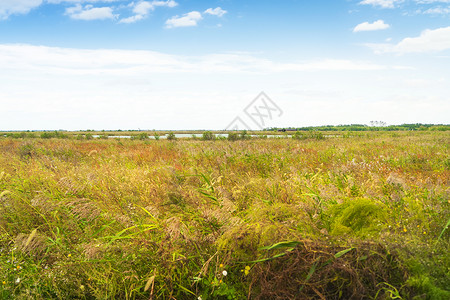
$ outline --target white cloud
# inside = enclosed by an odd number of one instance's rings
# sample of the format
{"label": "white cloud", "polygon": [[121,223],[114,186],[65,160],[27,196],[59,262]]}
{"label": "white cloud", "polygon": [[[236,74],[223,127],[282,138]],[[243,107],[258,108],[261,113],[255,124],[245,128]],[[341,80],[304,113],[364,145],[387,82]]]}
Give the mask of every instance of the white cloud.
{"label": "white cloud", "polygon": [[404,39],[397,44],[366,44],[370,47],[378,54],[383,53],[396,53],[400,54],[413,53],[420,53],[435,52],[442,51],[450,49],[450,27],[445,27],[432,30],[428,29],[423,31],[418,37],[409,37]]}
{"label": "white cloud", "polygon": [[25,14],[29,13],[29,11],[41,5],[43,1],[41,0],[1,0],[0,3],[0,20],[4,20],[8,18],[10,15],[19,14]]}
{"label": "white cloud", "polygon": [[97,3],[95,2],[109,3],[121,1],[123,0],[46,0],[46,3],[54,4],[67,3]]}
{"label": "white cloud", "polygon": [[140,2],[134,6],[133,11],[135,13],[141,15],[146,15],[152,10],[154,10],[154,6],[149,2],[145,1],[142,1]]}
{"label": "white cloud", "polygon": [[227,11],[222,9],[221,7],[218,7],[214,9],[210,8],[209,8],[203,12],[206,14],[208,14],[216,16],[221,17],[227,13]]}
{"label": "white cloud", "polygon": [[391,26],[390,25],[383,22],[385,21],[382,20],[378,20],[372,23],[366,22],[364,22],[362,23],[357,25],[353,30],[353,32],[370,31],[382,30],[387,29]]}
{"label": "white cloud", "polygon": [[416,0],[417,3],[421,4],[425,4],[442,3],[450,3],[450,0]]}
{"label": "white cloud", "polygon": [[199,21],[203,19],[203,18],[200,12],[196,11],[192,11],[192,12],[187,13],[180,17],[181,16],[175,16],[171,18],[166,21],[166,27],[169,28],[182,27],[186,27],[197,26],[198,22]]}
{"label": "white cloud", "polygon": [[133,23],[143,19],[152,11],[153,11],[158,7],[167,7],[171,8],[175,7],[179,4],[178,3],[172,0],[169,0],[165,1],[141,1],[137,3],[132,3],[133,11],[135,14],[134,16],[128,17],[120,20],[119,23]]}
{"label": "white cloud", "polygon": [[172,0],[169,0],[165,1],[152,1],[151,4],[156,7],[160,6],[161,7],[167,7],[172,8],[177,6],[178,4],[178,3]]}
{"label": "white cloud", "polygon": [[75,49],[15,44],[0,45],[0,70],[19,70],[26,69],[47,74],[70,75],[91,75],[107,73],[113,75],[125,76],[130,75],[142,75],[150,73],[216,73],[220,72],[229,73],[243,72],[258,73],[314,71],[371,71],[391,69],[398,69],[398,67],[382,65],[361,61],[330,59],[292,63],[280,63],[243,53],[214,54],[197,57],[177,56],[151,51],[125,50],[108,50],[104,49],[94,50]]}
{"label": "white cloud", "polygon": [[[277,126],[355,123],[381,119],[389,123],[414,122],[448,122],[449,72],[444,68],[436,75],[435,68],[428,74],[426,69],[414,70],[394,70],[394,67],[365,61],[330,59],[294,62],[288,64],[249,53],[231,53],[197,56],[168,55],[160,52],[128,50],[88,50],[12,44],[0,45],[0,127],[5,130],[50,129],[154,129],[193,129],[197,128],[224,129],[257,94],[263,88],[269,95],[285,112],[282,119],[277,119]],[[426,89],[414,85],[414,80],[435,80],[439,78],[446,80]],[[303,94],[295,94],[289,91],[300,88],[307,89]],[[406,80],[411,80],[412,87],[401,85]]]}
{"label": "white cloud", "polygon": [[441,7],[438,7],[434,8],[430,8],[422,12],[424,14],[438,14],[445,15],[450,14],[450,7],[445,8]]}
{"label": "white cloud", "polygon": [[75,5],[77,6],[71,7],[66,9],[66,13],[70,18],[78,20],[97,20],[114,19],[118,16],[113,14],[113,9],[110,7],[94,7],[91,5],[86,5],[83,7],[79,4]]}
{"label": "white cloud", "polygon": [[127,24],[134,23],[143,19],[144,19],[144,16],[142,15],[135,15],[133,16],[129,16],[131,17],[124,18],[119,21],[119,23],[123,23]]}
{"label": "white cloud", "polygon": [[404,2],[402,1],[404,0],[364,0],[359,3],[359,4],[363,5],[367,5],[378,6],[382,8],[394,8],[396,3]]}

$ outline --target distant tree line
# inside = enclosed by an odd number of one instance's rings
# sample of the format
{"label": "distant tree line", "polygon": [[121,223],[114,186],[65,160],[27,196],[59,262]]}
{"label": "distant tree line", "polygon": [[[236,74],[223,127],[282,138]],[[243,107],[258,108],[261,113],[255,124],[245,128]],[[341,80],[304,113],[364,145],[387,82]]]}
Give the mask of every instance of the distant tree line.
{"label": "distant tree line", "polygon": [[372,126],[361,124],[339,125],[311,126],[307,127],[297,127],[277,128],[277,127],[265,129],[271,131],[425,131],[429,130],[434,131],[445,131],[450,130],[450,125],[423,124],[420,123],[412,124],[392,125],[386,126],[384,122],[371,122],[371,124],[376,126]]}

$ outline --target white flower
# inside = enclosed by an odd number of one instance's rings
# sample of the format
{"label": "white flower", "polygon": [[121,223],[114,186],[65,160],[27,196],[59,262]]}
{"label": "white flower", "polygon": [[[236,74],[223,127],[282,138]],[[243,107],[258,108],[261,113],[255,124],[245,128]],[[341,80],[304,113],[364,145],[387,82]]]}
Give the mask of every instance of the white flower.
{"label": "white flower", "polygon": [[20,283],[20,280],[22,279],[18,278],[17,278],[15,282],[16,282],[16,284]]}
{"label": "white flower", "polygon": [[228,274],[226,270],[225,270],[222,272],[223,276],[227,276],[227,274]]}

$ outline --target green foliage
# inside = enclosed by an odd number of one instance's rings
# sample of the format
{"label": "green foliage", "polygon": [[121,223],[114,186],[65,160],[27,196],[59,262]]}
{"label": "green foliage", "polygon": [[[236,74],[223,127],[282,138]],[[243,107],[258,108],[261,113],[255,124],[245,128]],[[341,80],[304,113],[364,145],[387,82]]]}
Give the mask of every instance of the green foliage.
{"label": "green foliage", "polygon": [[202,134],[202,140],[214,140],[216,138],[214,134],[210,131],[204,131]]}
{"label": "green foliage", "polygon": [[174,133],[173,132],[169,132],[167,136],[167,140],[174,141],[172,140],[176,140],[176,137]]}
{"label": "green foliage", "polygon": [[415,294],[422,296],[417,296],[411,298],[413,299],[442,300],[446,300],[450,298],[450,291],[438,287],[434,284],[430,278],[424,275],[416,275],[418,276],[413,276],[408,279],[407,283],[411,288],[415,289]]}
{"label": "green foliage", "polygon": [[251,138],[252,137],[248,134],[247,130],[242,130],[239,136],[239,138],[242,140],[246,140]]}
{"label": "green foliage", "polygon": [[137,134],[139,135],[131,136],[131,139],[136,140],[147,140],[149,139],[149,135],[146,133],[145,132],[141,133]]}
{"label": "green foliage", "polygon": [[18,132],[20,133],[14,132],[7,132],[5,136],[9,138],[18,139],[32,138],[36,138],[36,134],[32,132]]}
{"label": "green foliage", "polygon": [[227,139],[230,141],[237,141],[239,138],[239,134],[236,132],[229,132],[228,135]]}
{"label": "green foliage", "polygon": [[363,237],[365,236],[369,236],[380,233],[386,226],[386,213],[381,203],[377,203],[368,199],[362,198],[360,199],[354,199],[346,201],[342,204],[336,205],[330,208],[331,220],[331,234],[336,235],[351,234]]}
{"label": "green foliage", "polygon": [[317,131],[310,131],[304,132],[296,131],[292,136],[293,139],[300,140],[312,139],[321,140],[325,138],[323,134],[321,132]]}
{"label": "green foliage", "polygon": [[428,130],[433,131],[446,131],[450,130],[450,125],[445,125],[423,124],[418,123],[416,124],[404,124],[400,125],[380,126],[372,126],[361,124],[341,125],[333,126],[335,125],[316,126],[293,128],[294,127],[284,128],[271,128],[268,130],[279,131],[318,131],[420,131]]}
{"label": "green foliage", "polygon": [[22,145],[21,145],[19,149],[19,155],[21,159],[24,159],[33,157],[36,153],[35,147],[33,144],[27,143]]}
{"label": "green foliage", "polygon": [[70,136],[60,131],[55,131],[53,132],[44,132],[40,134],[40,138],[47,139],[53,138],[66,139]]}

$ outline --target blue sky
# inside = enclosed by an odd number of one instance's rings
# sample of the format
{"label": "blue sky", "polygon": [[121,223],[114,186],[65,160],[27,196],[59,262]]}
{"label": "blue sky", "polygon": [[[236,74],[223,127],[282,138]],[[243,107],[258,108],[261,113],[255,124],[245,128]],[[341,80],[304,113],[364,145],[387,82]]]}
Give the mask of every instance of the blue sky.
{"label": "blue sky", "polygon": [[0,0],[0,130],[53,129],[224,129],[237,115],[251,126],[244,109],[263,90],[283,111],[282,115],[267,120],[265,126],[299,126],[333,124],[368,123],[376,119],[391,124],[416,122],[431,123],[450,123],[450,0],[318,0],[314,1],[288,0],[278,1],[258,0],[187,1],[167,0],[150,1],[106,0]]}

